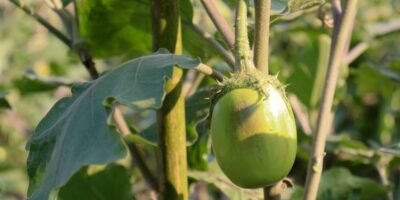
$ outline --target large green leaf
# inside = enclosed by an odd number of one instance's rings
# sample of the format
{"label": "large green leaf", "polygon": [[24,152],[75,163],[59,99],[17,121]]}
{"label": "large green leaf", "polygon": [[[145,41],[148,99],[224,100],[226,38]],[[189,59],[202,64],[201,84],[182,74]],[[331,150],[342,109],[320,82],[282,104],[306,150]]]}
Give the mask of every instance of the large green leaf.
{"label": "large green leaf", "polygon": [[318,199],[322,200],[329,199],[355,199],[353,198],[348,198],[351,196],[357,196],[357,199],[365,200],[370,199],[384,199],[386,194],[387,190],[384,186],[370,179],[366,178],[359,177],[352,175],[348,169],[344,168],[333,168],[323,173],[318,195]]}
{"label": "large green leaf", "polygon": [[151,9],[149,1],[139,0],[122,1],[116,0],[86,0],[84,1],[79,1],[80,31],[84,41],[88,44],[91,51],[96,57],[105,57],[121,55],[127,55],[132,56],[150,52],[152,48],[151,41],[151,19],[150,15]]}
{"label": "large green leaf", "polygon": [[91,169],[86,167],[82,169],[71,178],[66,185],[61,188],[58,196],[60,200],[80,200],[78,199],[87,200],[110,199],[121,200],[130,200],[134,199],[131,188],[132,186],[130,179],[131,175],[126,168],[120,165],[115,164],[111,164],[107,166],[107,167],[100,171],[95,171],[94,173],[90,173]]}
{"label": "large green leaf", "polygon": [[118,102],[129,107],[140,110],[159,108],[165,95],[164,88],[165,79],[172,76],[173,65],[178,65],[184,68],[190,68],[198,65],[199,61],[187,57],[170,54],[165,50],[161,50],[155,54],[138,58],[127,62],[114,70],[107,73],[96,80],[72,87],[72,97],[64,98],[57,102],[45,117],[39,124],[27,147],[30,151],[28,159],[28,174],[30,178],[29,194],[31,199],[47,199],[50,192],[54,189],[60,187],[78,170],[83,166],[90,164],[98,164],[107,163],[126,156],[126,150],[114,126],[108,126],[107,122],[113,102]]}

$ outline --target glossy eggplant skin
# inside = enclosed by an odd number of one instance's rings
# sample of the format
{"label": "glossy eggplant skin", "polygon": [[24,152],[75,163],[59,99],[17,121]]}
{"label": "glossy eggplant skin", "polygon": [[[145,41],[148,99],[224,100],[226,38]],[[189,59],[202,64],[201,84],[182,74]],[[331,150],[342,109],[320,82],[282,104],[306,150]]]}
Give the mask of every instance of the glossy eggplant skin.
{"label": "glossy eggplant skin", "polygon": [[213,110],[211,122],[211,132],[213,148],[217,161],[222,170],[229,179],[238,186],[245,188],[258,188],[273,184],[284,178],[288,174],[292,167],[296,156],[297,144],[296,128],[292,110],[283,91],[269,84],[266,89],[266,94],[262,94],[254,89],[235,89],[222,96],[215,105]]}

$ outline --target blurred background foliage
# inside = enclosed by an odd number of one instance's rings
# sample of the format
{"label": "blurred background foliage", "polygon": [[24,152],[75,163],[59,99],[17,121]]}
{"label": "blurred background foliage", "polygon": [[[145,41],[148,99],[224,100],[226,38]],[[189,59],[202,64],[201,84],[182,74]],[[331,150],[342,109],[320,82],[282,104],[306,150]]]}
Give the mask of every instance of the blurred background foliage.
{"label": "blurred background foliage", "polygon": [[[350,61],[342,66],[336,94],[332,130],[328,138],[325,160],[325,167],[318,199],[400,199],[400,39],[400,2],[395,0],[360,1],[352,39],[349,43],[351,51],[349,55],[343,55],[343,59]],[[35,127],[57,100],[70,94],[69,88],[72,84],[90,80],[89,76],[73,51],[67,47],[33,19],[8,1],[0,1],[0,199],[25,199],[28,185],[26,170],[26,142],[34,132]],[[270,43],[271,59],[271,74],[279,74],[279,79],[288,84],[287,91],[296,115],[298,126],[298,155],[290,176],[296,186],[285,191],[284,199],[301,199],[311,144],[311,131],[315,126],[320,97],[329,55],[331,27],[332,23],[329,4],[298,9],[285,0],[275,0],[273,4],[274,12]],[[149,1],[143,0],[119,1],[87,0],[78,2],[79,14],[79,36],[74,41],[74,47],[84,47],[90,50],[101,73],[128,59],[151,53],[151,26]],[[187,93],[188,135],[193,136],[188,149],[188,160],[192,199],[235,199],[244,198],[261,199],[260,191],[239,189],[227,180],[218,168],[212,155],[207,129],[207,122],[203,120],[207,115],[209,102],[205,98],[210,95],[209,86],[215,81],[189,70],[186,74],[186,83],[192,87],[183,88]],[[59,199],[96,199],[99,194],[108,199],[147,199],[150,194],[134,162],[128,159],[106,166],[90,166],[81,170],[60,191]],[[194,29],[194,25],[209,33],[222,45],[226,46],[202,7],[199,1],[182,0],[183,41],[185,54],[195,57],[227,74],[229,69],[218,54]],[[123,109],[125,117],[144,136],[140,148],[156,174],[154,147],[151,143],[155,117],[152,111],[140,113],[127,109]],[[64,24],[43,0],[24,0],[25,4],[31,7],[52,24],[62,30]],[[233,19],[233,0],[215,1],[224,16],[232,25]],[[105,187],[111,183],[120,184],[120,189]],[[253,31],[255,25],[251,22],[248,27]],[[253,12],[250,8],[248,16],[253,17]],[[78,196],[81,191],[86,191],[84,196]],[[357,50],[362,53],[358,57]]]}

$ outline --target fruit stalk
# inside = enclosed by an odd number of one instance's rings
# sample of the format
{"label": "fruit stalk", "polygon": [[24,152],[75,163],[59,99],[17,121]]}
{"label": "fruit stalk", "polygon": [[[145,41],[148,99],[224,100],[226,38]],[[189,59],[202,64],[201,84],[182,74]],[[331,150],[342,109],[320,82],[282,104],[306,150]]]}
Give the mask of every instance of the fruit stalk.
{"label": "fruit stalk", "polygon": [[307,177],[303,199],[308,200],[312,200],[316,199],[321,176],[323,168],[323,159],[325,152],[324,152],[327,134],[330,129],[330,117],[332,113],[331,111],[334,97],[335,89],[341,64],[345,60],[342,60],[343,56],[343,52],[347,52],[347,43],[350,39],[354,20],[356,13],[357,0],[347,0],[338,23],[335,23],[332,39],[331,52],[322,97],[321,106],[319,111],[316,130],[315,131],[313,140],[312,155],[309,161]]}
{"label": "fruit stalk", "polygon": [[255,0],[255,24],[254,47],[254,62],[257,69],[264,73],[268,74],[269,62],[268,64],[269,58],[269,38],[270,22],[270,18],[271,0]]}
{"label": "fruit stalk", "polygon": [[236,8],[235,27],[235,32],[236,36],[235,41],[235,56],[236,68],[243,72],[249,71],[255,67],[251,58],[251,52],[248,38],[247,19],[247,1],[245,0],[237,0]]}
{"label": "fruit stalk", "polygon": [[[167,81],[165,89],[167,94],[161,108],[157,113],[158,136],[159,170],[158,178],[159,184],[159,199],[169,199],[173,200],[178,199],[188,199],[188,193],[187,171],[186,148],[186,133],[185,124],[184,95],[182,91],[183,72],[181,68],[174,67],[173,71],[173,75],[171,79]],[[182,53],[180,13],[179,7],[180,0],[152,0],[153,36],[153,49],[156,50],[161,47],[167,48],[171,52],[178,54]]]}

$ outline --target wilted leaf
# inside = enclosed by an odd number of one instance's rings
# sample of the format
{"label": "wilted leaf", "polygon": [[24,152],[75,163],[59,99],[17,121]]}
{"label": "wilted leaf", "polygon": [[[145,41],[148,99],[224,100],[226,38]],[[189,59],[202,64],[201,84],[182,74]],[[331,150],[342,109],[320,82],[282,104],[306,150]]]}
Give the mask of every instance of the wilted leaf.
{"label": "wilted leaf", "polygon": [[60,189],[58,197],[61,200],[76,200],[80,199],[85,200],[111,199],[120,200],[130,200],[134,199],[131,188],[132,186],[130,179],[131,179],[131,175],[126,168],[120,165],[114,164],[110,164],[102,170],[94,173],[90,173],[90,170],[86,167],[82,169],[77,173],[69,180],[67,184]]}
{"label": "wilted leaf", "polygon": [[165,95],[164,88],[165,79],[172,76],[173,65],[178,65],[184,68],[190,68],[198,65],[200,61],[191,59],[185,56],[180,56],[167,53],[166,50],[161,50],[155,54],[138,58],[127,62],[114,70],[107,73],[96,80],[72,87],[72,97],[64,98],[57,102],[37,127],[33,136],[26,147],[30,150],[28,161],[28,174],[30,178],[29,194],[31,199],[46,199],[52,190],[61,186],[78,170],[83,166],[90,164],[101,164],[110,162],[125,156],[126,150],[114,126],[109,126],[107,122],[112,104],[116,101],[131,108],[141,110],[159,108]]}

